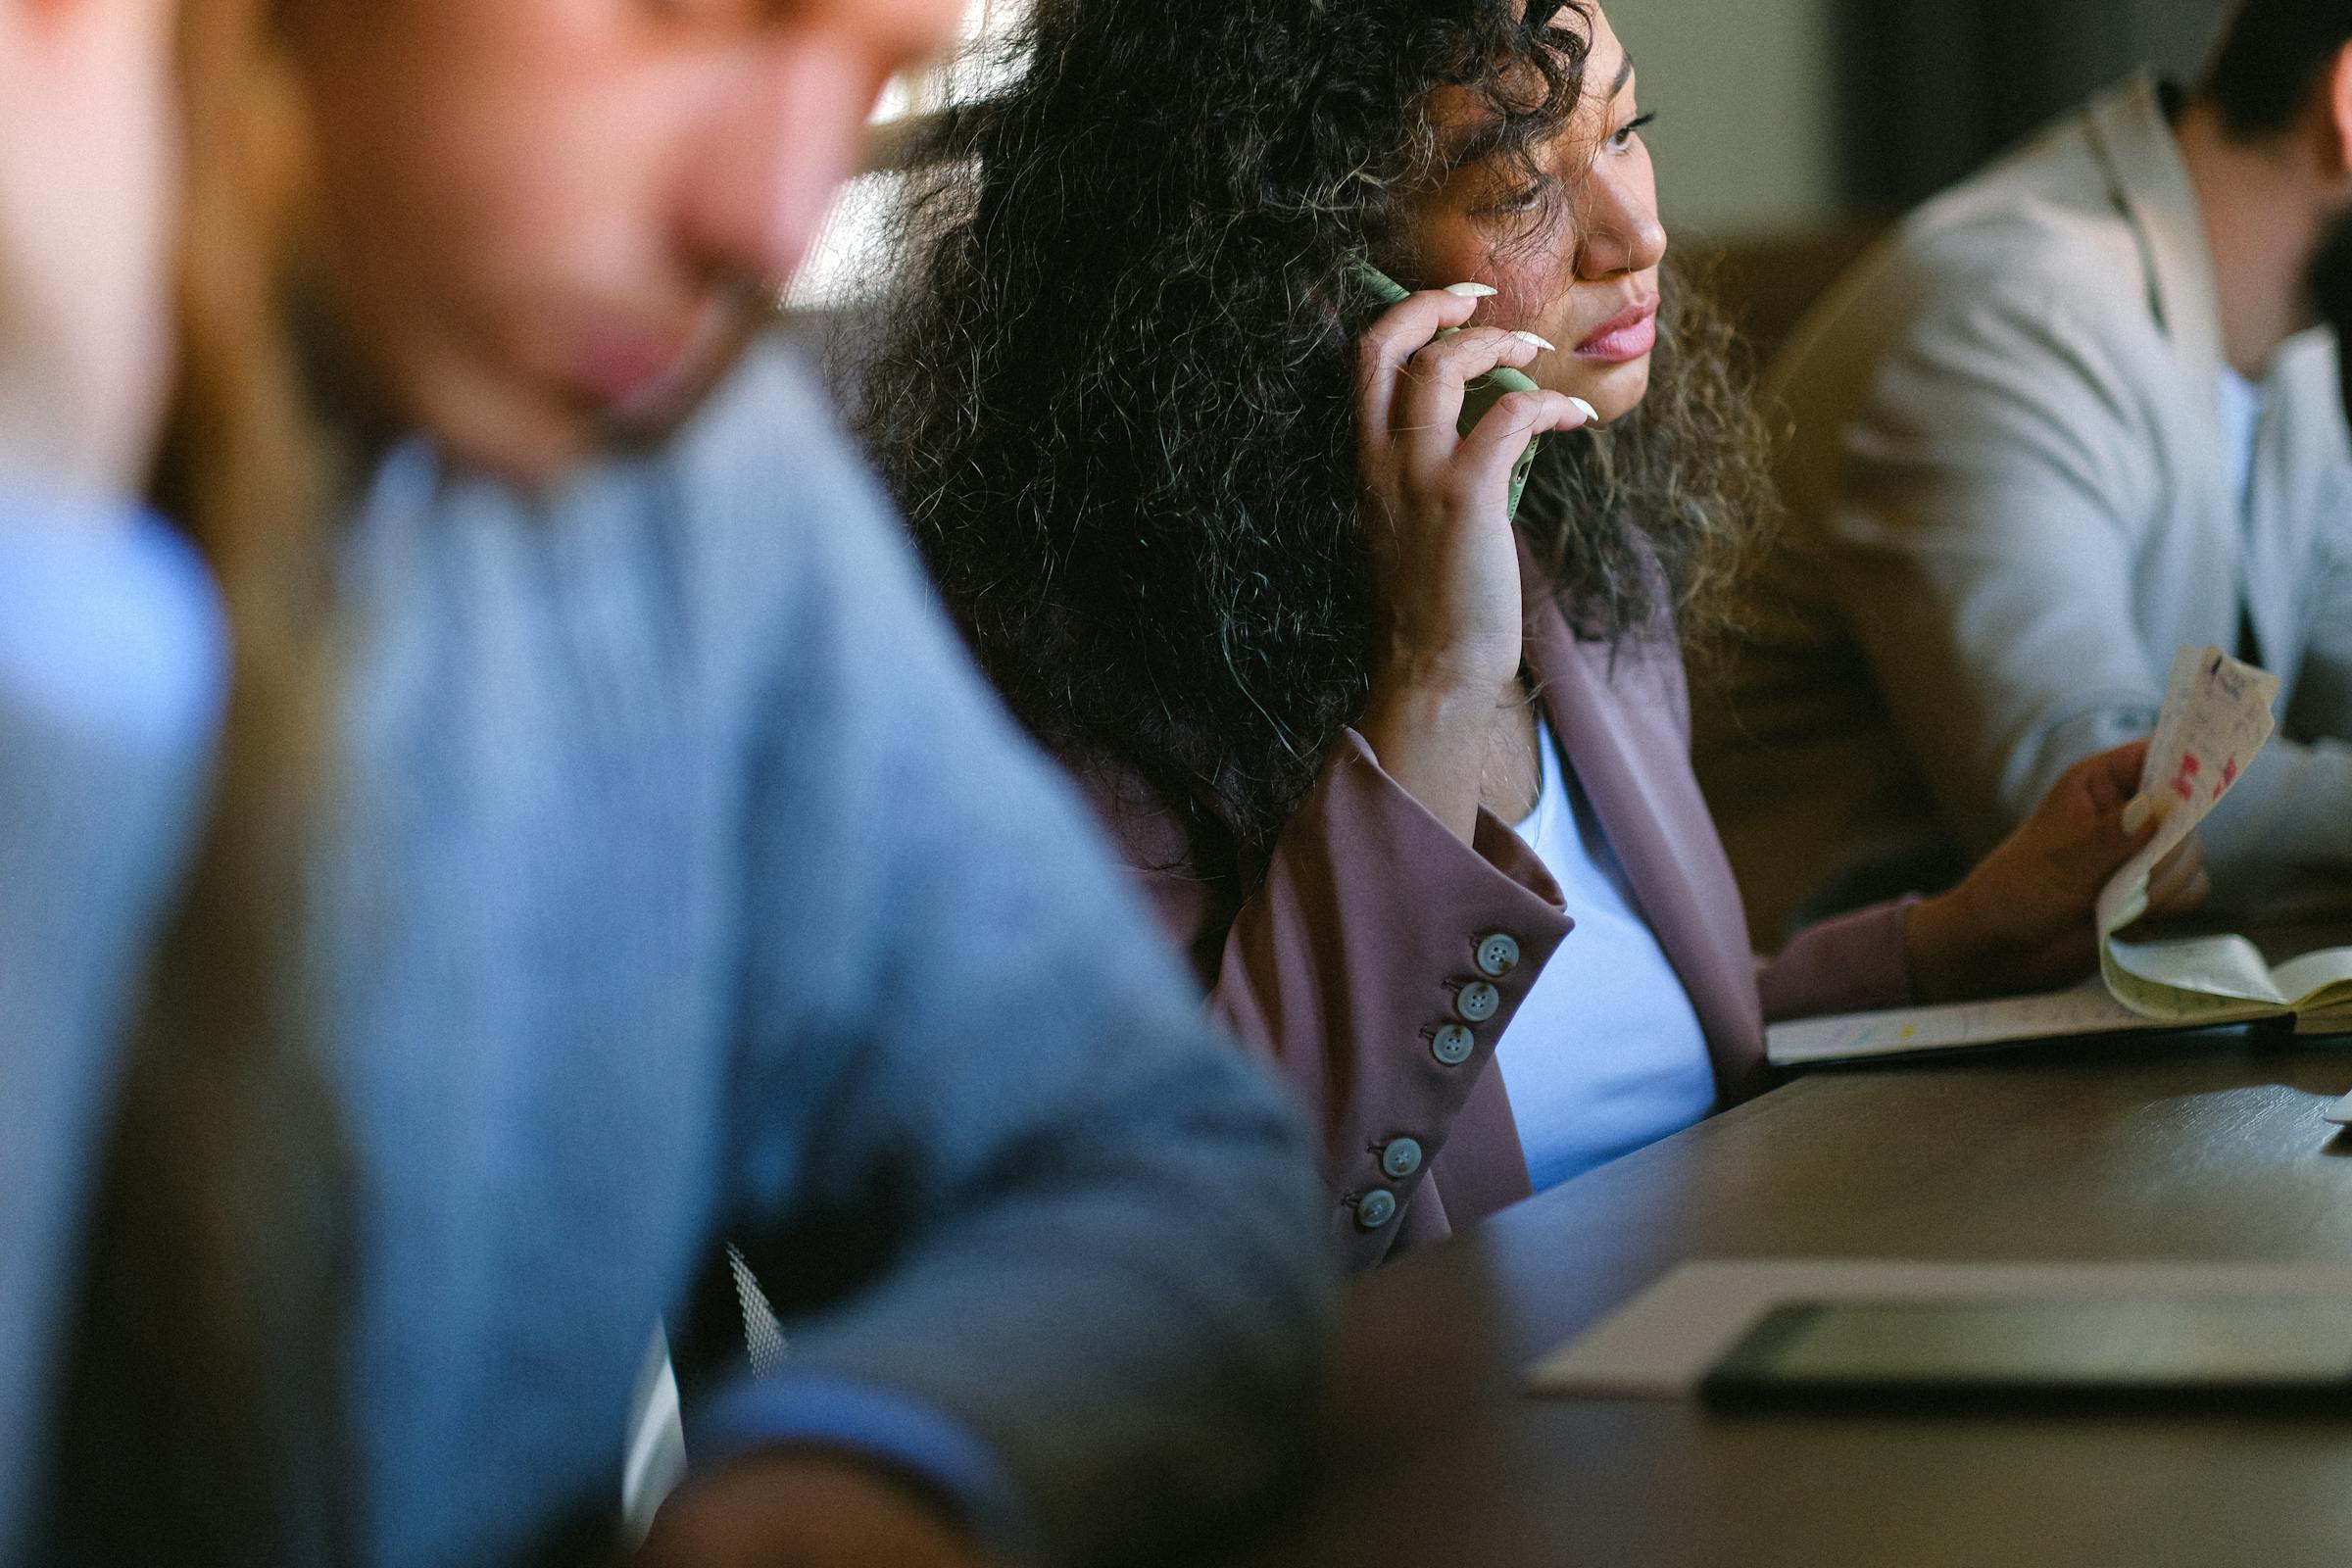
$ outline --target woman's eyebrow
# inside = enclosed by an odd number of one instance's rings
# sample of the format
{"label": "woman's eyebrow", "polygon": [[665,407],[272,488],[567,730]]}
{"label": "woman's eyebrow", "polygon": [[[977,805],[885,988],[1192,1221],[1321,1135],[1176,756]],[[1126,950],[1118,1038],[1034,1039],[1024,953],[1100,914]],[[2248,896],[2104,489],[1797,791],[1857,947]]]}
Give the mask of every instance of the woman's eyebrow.
{"label": "woman's eyebrow", "polygon": [[[1505,123],[1498,120],[1491,120],[1445,154],[1443,162],[1443,174],[1449,176],[1484,160],[1501,145],[1505,136]],[[1637,67],[1629,51],[1622,57],[1620,68],[1604,101],[1614,101],[1633,77]]]}
{"label": "woman's eyebrow", "polygon": [[1502,144],[1505,134],[1504,122],[1498,119],[1490,121],[1447,152],[1444,160],[1443,172],[1449,176],[1481,162],[1495,151]]}

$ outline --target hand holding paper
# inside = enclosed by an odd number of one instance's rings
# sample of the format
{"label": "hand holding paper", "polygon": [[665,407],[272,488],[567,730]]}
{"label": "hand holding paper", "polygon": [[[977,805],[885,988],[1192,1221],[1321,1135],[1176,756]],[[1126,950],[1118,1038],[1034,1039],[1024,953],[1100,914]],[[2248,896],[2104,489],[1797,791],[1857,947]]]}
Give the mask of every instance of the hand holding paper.
{"label": "hand holding paper", "polygon": [[2102,939],[2137,919],[2146,907],[2147,878],[2157,863],[2179,847],[2228,793],[2265,746],[2276,724],[2271,711],[2278,689],[2278,678],[2210,646],[2202,651],[2184,646],[2176,656],[2163,708],[2143,764],[2139,795],[2125,820],[2126,831],[2138,832],[2148,810],[2164,812],[2154,838],[2112,878],[2099,899],[2097,929]]}
{"label": "hand holding paper", "polygon": [[2327,1004],[2318,996],[2335,978],[2320,954],[2298,962],[2318,984],[2288,996],[2254,947],[2240,936],[2223,936],[2157,942],[2127,942],[2117,935],[2145,911],[2149,872],[2158,859],[2204,819],[2252,763],[2273,732],[2277,678],[2209,647],[2201,652],[2184,647],[2175,661],[2166,702],[2142,775],[2142,797],[2168,799],[2171,808],[2150,843],[2113,877],[2097,904],[2102,977],[2114,997],[2142,1016],[2170,1021],[2222,1021],[2225,1016],[2255,1016],[2290,1007]]}
{"label": "hand holding paper", "polygon": [[2149,814],[2163,812],[2157,828],[2099,891],[2091,932],[2099,957],[2100,982],[2074,991],[1775,1025],[1768,1033],[1768,1054],[1778,1064],[1833,1060],[2070,1035],[2230,1022],[2293,1012],[2306,1019],[2352,1006],[2352,948],[2312,954],[2272,969],[2244,937],[2225,936],[2137,943],[2119,936],[2150,909],[2150,877],[2183,845],[2255,760],[2274,729],[2277,678],[2210,648],[2182,648],[2173,664],[2163,710],[2142,761],[2131,831],[2144,830]]}
{"label": "hand holding paper", "polygon": [[[2152,821],[2129,832],[2121,819],[2139,790],[2146,767],[2147,743],[2142,741],[2084,759],[2068,769],[2017,828],[1978,863],[1961,885],[1914,906],[1904,932],[1915,993],[1923,1001],[1940,1004],[2037,991],[2077,979],[2098,965],[2095,903],[2113,877],[2154,835]],[[2162,914],[2193,907],[2208,886],[2202,874],[2200,841],[2191,835],[2156,864],[2148,894],[2150,914]]]}

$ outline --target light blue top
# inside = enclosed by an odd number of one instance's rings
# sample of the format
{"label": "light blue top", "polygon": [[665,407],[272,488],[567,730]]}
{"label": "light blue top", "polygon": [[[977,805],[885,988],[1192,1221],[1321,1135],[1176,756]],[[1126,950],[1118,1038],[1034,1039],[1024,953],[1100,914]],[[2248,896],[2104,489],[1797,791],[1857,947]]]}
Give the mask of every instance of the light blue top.
{"label": "light blue top", "polygon": [[[1335,1284],[1308,1143],[1280,1091],[1203,1021],[1198,1000],[1068,785],[1019,738],[933,608],[901,533],[800,373],[763,355],[663,454],[600,469],[542,506],[447,470],[416,446],[393,456],[346,536],[341,760],[317,872],[315,937],[365,1194],[357,1378],[375,1562],[396,1567],[511,1559],[616,1514],[624,1421],[647,1335],[731,1238],[786,1265],[766,1277],[792,1347],[783,1374],[721,1399],[693,1443],[700,1460],[800,1431],[921,1463],[1005,1541],[1050,1562],[1169,1539],[1247,1501],[1297,1461]],[[64,683],[0,681],[0,994],[18,1050],[0,1067],[0,1453],[33,1456],[73,1217],[86,1192],[131,963],[186,846],[204,748],[116,735]],[[57,1561],[21,1539],[23,1497],[0,1496],[0,1561]],[[712,1382],[709,1348],[680,1354],[688,1386]],[[97,560],[75,568],[99,596],[119,572]],[[48,640],[108,619],[56,615]]]}
{"label": "light blue top", "polygon": [[1562,889],[1574,928],[1544,966],[1498,1046],[1496,1059],[1515,1114],[1533,1187],[1540,1192],[1690,1125],[1710,1113],[1719,1096],[1704,1034],[1688,993],[1637,903],[1625,870],[1545,722],[1542,726],[1543,786],[1537,809],[1518,831]]}
{"label": "light blue top", "polygon": [[2236,497],[2242,510],[2249,502],[2258,432],[2264,405],[2264,393],[2261,387],[2225,364],[2220,372],[2220,405],[2222,425],[2231,482],[2231,494]]}

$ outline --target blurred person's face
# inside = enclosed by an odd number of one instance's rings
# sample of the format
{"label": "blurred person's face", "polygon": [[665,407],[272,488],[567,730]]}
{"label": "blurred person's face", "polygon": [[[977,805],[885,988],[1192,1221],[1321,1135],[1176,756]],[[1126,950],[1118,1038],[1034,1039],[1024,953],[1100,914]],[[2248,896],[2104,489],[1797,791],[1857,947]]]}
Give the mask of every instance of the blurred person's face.
{"label": "blurred person's face", "polygon": [[298,32],[298,62],[314,113],[325,270],[340,320],[385,398],[460,459],[523,481],[545,480],[605,443],[659,436],[710,389],[805,254],[837,184],[854,169],[865,118],[887,78],[949,42],[962,7],[955,0],[306,0]]}
{"label": "blurred person's face", "polygon": [[[1535,155],[1547,183],[1532,186],[1516,159],[1498,155],[1466,164],[1406,205],[1402,266],[1429,286],[1477,280],[1499,290],[1478,317],[1480,323],[1534,331],[1557,347],[1539,357],[1526,372],[1544,388],[1586,399],[1606,421],[1637,408],[1648,387],[1667,234],[1657,216],[1656,181],[1641,124],[1631,62],[1604,14],[1593,7],[1584,91],[1572,119]],[[1442,145],[1472,141],[1480,130],[1481,106],[1467,90],[1440,92],[1431,108]]]}

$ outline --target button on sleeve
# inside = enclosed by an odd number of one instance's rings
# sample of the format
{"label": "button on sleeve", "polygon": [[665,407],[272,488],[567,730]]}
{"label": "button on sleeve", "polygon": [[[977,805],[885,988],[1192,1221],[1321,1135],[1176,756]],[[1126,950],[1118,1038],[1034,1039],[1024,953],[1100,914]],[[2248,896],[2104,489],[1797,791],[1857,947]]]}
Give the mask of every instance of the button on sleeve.
{"label": "button on sleeve", "polygon": [[1456,1015],[1465,1022],[1473,1024],[1486,1022],[1494,1017],[1499,1009],[1501,1003],[1500,993],[1493,984],[1483,981],[1474,981],[1462,987],[1456,996],[1454,1004]]}
{"label": "button on sleeve", "polygon": [[1476,948],[1476,963],[1481,973],[1492,979],[1500,979],[1508,976],[1518,967],[1521,957],[1521,950],[1517,941],[1508,934],[1496,932],[1481,938]]}

